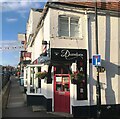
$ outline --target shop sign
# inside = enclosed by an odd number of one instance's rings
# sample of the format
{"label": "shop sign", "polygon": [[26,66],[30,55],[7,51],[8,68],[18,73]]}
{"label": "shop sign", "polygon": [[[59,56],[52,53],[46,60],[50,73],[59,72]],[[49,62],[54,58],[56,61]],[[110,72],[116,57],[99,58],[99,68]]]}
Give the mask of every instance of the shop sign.
{"label": "shop sign", "polygon": [[87,51],[84,49],[64,49],[60,48],[62,49],[58,48],[51,48],[51,60],[58,61],[58,60],[61,61],[74,61],[79,59],[80,60],[84,60],[85,57],[86,59],[86,55]]}

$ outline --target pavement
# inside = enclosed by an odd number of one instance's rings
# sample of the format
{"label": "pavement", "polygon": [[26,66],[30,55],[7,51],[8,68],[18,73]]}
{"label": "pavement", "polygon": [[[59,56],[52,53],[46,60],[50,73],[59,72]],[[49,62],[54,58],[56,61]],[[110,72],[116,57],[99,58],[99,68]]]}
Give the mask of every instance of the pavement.
{"label": "pavement", "polygon": [[9,95],[7,107],[4,113],[3,114],[3,118],[12,117],[12,118],[15,117],[15,118],[18,117],[43,117],[41,118],[46,117],[66,117],[65,113],[63,116],[61,113],[54,113],[50,112],[52,113],[47,112],[44,110],[37,111],[33,111],[33,110],[32,106],[27,106],[26,103],[26,95],[24,94],[24,90],[23,86],[20,86],[19,81],[19,79],[14,76],[12,76],[11,79],[11,84],[10,93]]}

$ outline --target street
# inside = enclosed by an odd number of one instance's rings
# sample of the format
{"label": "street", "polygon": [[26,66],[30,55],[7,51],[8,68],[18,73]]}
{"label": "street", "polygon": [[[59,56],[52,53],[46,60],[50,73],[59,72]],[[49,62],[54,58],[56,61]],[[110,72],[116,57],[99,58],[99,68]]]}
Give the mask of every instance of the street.
{"label": "street", "polygon": [[31,106],[27,106],[26,103],[25,97],[26,99],[26,97],[24,93],[23,92],[23,86],[20,86],[19,83],[19,79],[14,76],[12,76],[11,79],[11,85],[10,92],[8,100],[7,108],[3,114],[3,118],[9,117],[13,117],[11,118],[16,117],[62,117],[61,115],[51,114],[53,113],[48,113],[44,110],[43,109],[39,111],[33,111],[33,108]]}

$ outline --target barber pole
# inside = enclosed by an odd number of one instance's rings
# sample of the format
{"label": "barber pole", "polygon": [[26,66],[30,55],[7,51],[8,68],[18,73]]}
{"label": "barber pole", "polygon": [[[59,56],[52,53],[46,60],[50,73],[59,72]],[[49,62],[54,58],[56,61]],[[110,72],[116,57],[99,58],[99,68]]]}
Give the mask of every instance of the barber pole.
{"label": "barber pole", "polygon": [[44,45],[43,48],[43,53],[46,53],[47,49],[47,45]]}
{"label": "barber pole", "polygon": [[44,56],[47,56],[47,42],[45,41],[43,41],[42,45],[43,43],[43,51],[42,52]]}

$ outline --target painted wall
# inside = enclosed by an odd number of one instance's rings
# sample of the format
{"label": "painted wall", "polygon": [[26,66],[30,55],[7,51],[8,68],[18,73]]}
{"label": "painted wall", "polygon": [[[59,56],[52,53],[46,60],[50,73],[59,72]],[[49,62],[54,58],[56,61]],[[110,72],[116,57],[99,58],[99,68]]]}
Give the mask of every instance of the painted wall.
{"label": "painted wall", "polygon": [[[81,49],[87,49],[88,51],[88,55],[87,59],[88,65],[87,63],[88,71],[88,100],[82,101],[77,101],[76,98],[76,85],[71,84],[70,89],[71,106],[77,106],[92,105],[96,105],[96,76],[97,78],[96,72],[96,68],[90,63],[89,65],[89,59],[92,59],[92,55],[97,53],[96,52],[95,25],[95,21],[94,14],[90,13],[90,10],[86,15],[86,11],[81,10],[83,13],[78,13],[66,11],[52,9],[50,8],[46,16],[44,22],[44,26],[42,30],[41,28],[36,37],[35,42],[33,46],[33,54],[32,60],[34,60],[38,56],[41,51],[41,49],[40,51],[41,45],[40,45],[42,40],[46,40],[48,43],[50,40],[50,47],[53,48],[60,48]],[[118,71],[119,59],[119,48],[118,37],[120,37],[118,30],[119,21],[118,23],[118,17],[112,16],[111,17],[108,13],[105,17],[105,15],[99,15],[98,18],[98,29],[99,49],[99,54],[101,54],[102,60],[102,66],[104,66],[106,70],[104,73],[100,73],[101,93],[102,104],[120,104],[120,90],[119,88],[120,84],[120,80],[118,80],[118,76],[120,79],[120,71]],[[79,38],[58,37],[58,16],[60,15],[64,15],[75,16],[80,17],[81,21],[80,25],[81,27],[81,37]],[[42,88],[42,92],[46,97],[54,99],[53,90],[53,84],[47,84],[43,81],[44,84]],[[41,36],[43,32],[44,36]]]}
{"label": "painted wall", "polygon": [[[100,78],[101,88],[101,96],[102,104],[116,104],[120,103],[118,100],[119,95],[118,94],[119,87],[117,86],[119,85],[118,76],[120,75],[118,72],[118,46],[118,17],[112,16],[111,17],[108,13],[106,16],[102,15],[99,15],[98,18],[98,31],[99,49],[99,54],[101,54],[102,60],[102,67],[103,65],[106,69],[107,70],[103,73],[100,73]],[[96,50],[95,32],[95,24],[94,15],[89,15],[89,31],[88,29],[89,35],[89,47],[93,47],[88,49],[90,49],[89,52],[91,55],[96,54]],[[91,104],[95,104],[96,102],[96,76],[97,78],[96,71],[96,67],[95,69],[92,65],[90,69],[91,75],[90,83],[91,95]],[[91,56],[90,58],[92,58]]]}
{"label": "painted wall", "polygon": [[[51,48],[69,48],[73,49],[71,48],[79,49],[86,48],[85,41],[86,36],[85,35],[86,30],[85,28],[86,24],[85,20],[86,22],[85,18],[86,19],[84,15],[83,14],[75,13],[76,12],[72,13],[67,11],[56,10],[52,10],[51,8],[50,12],[51,16],[50,17],[50,34],[51,42],[50,40]],[[81,36],[80,38],[73,38],[59,37],[58,34],[58,16],[60,15],[67,15],[73,17],[71,16],[79,17],[81,22],[80,23],[81,31],[80,29],[81,33],[80,32]]]}
{"label": "painted wall", "polygon": [[[119,32],[118,37],[118,42],[119,46],[118,51],[118,61],[119,59],[118,64],[119,64],[118,69],[118,73],[120,74],[120,27],[118,26],[118,34]],[[118,102],[120,102],[120,88],[118,88]],[[118,77],[118,87],[120,87],[120,75]],[[120,17],[118,20],[118,24],[119,26],[120,24]]]}
{"label": "painted wall", "polygon": [[[95,34],[95,21],[94,14],[89,14],[88,16],[84,14],[76,13],[72,13],[68,11],[66,11],[54,10],[50,9],[50,39],[51,37],[50,43],[52,48],[71,48],[82,49],[80,48],[87,49],[85,48],[89,49],[88,52],[88,59],[93,57],[91,56],[95,54],[96,54]],[[102,99],[102,104],[116,104],[120,103],[118,100],[119,95],[118,94],[118,88],[119,83],[118,79],[118,75],[120,75],[118,72],[118,53],[119,55],[118,48],[119,48],[118,41],[118,17],[116,16],[110,16],[108,13],[105,17],[105,15],[99,15],[98,18],[98,29],[99,49],[99,54],[101,54],[102,60],[102,67],[103,65],[106,69],[107,70],[103,73],[100,73],[100,78]],[[67,15],[76,16],[81,18],[81,24],[82,34],[80,39],[67,38],[59,37],[58,34],[58,16],[61,15]],[[89,87],[88,88],[88,96],[90,99],[88,98],[89,101],[84,101],[85,103],[78,101],[71,101],[74,102],[73,105],[84,105],[82,104],[88,105],[88,102],[90,101],[91,105],[96,105],[96,68],[94,67],[88,62],[88,83],[90,83]],[[75,87],[71,85],[71,91],[73,87],[74,88]],[[73,98],[74,100],[75,94],[71,99]],[[90,24],[89,25],[89,26],[86,25]],[[89,37],[86,36],[90,35],[89,36]],[[88,20],[89,18],[89,22]],[[90,87],[90,91],[89,89]]]}
{"label": "painted wall", "polygon": [[42,46],[43,34],[42,36],[43,32],[43,28],[41,29],[40,29],[36,37],[32,47],[34,47],[32,52],[33,58],[32,56],[32,61],[36,60],[40,55],[42,52]]}
{"label": "painted wall", "polygon": [[[85,10],[84,12],[82,11],[84,14],[76,13],[75,12],[73,13],[66,11],[56,10],[50,9],[50,47],[53,48],[62,48],[79,49],[87,49],[88,45],[87,47],[87,41],[86,43],[87,35],[86,37],[87,31],[87,16],[85,14]],[[80,23],[81,30],[79,31],[81,31],[80,36],[82,37],[78,38],[71,38],[59,37],[58,34],[58,19],[59,15],[66,15],[70,16],[79,17],[81,22]],[[77,95],[76,97],[77,90],[76,85],[71,84],[70,87],[70,113],[72,113],[72,106],[84,106],[89,105],[89,97],[88,95],[88,100],[78,101],[77,99]],[[53,98],[54,100],[54,96],[53,94]],[[74,68],[73,69],[74,71]],[[88,88],[89,90],[89,87]]]}
{"label": "painted wall", "polygon": [[[51,28],[50,23],[51,22],[50,15],[50,11],[49,9],[44,20],[44,24],[43,29],[44,27],[43,31],[43,35],[44,39],[42,40],[47,41],[48,44],[50,40],[50,26]],[[47,45],[47,50],[49,47],[49,45]]]}
{"label": "painted wall", "polygon": [[[35,31],[41,16],[41,12],[35,11],[31,9],[27,24],[26,28],[27,26],[26,30],[28,31],[26,32],[27,36],[27,42],[31,42],[29,41],[32,40],[32,36],[30,39],[30,34],[33,34]],[[33,46],[31,48],[29,44],[28,46],[27,49],[28,52],[32,52],[32,61],[33,61],[37,58],[39,54],[38,49],[39,51],[39,46],[40,48],[42,47],[38,45],[41,43],[38,39],[40,39],[40,35],[42,37],[41,33],[42,34],[43,34],[42,31],[42,30],[38,32],[40,33],[37,34],[35,42]]]}
{"label": "painted wall", "polygon": [[32,9],[31,8],[28,20],[26,27],[27,33],[27,38],[29,38],[29,35],[35,32],[37,25],[41,16],[41,12],[36,11]]}
{"label": "painted wall", "polygon": [[39,22],[40,18],[42,13],[38,11],[32,11],[33,13],[32,22],[33,20],[32,29],[32,33],[35,33],[35,31]]}

